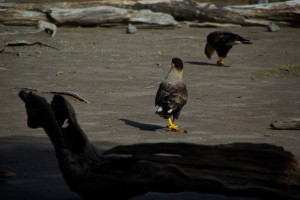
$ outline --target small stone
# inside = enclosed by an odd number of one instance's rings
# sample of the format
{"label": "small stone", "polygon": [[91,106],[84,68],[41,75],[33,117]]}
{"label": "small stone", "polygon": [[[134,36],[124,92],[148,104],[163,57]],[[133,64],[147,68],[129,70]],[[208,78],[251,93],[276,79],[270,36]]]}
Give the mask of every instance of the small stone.
{"label": "small stone", "polygon": [[132,24],[128,24],[126,31],[126,33],[132,34],[136,32],[137,32],[137,28],[133,25]]}
{"label": "small stone", "polygon": [[160,63],[156,63],[156,66],[161,67],[163,65]]}
{"label": "small stone", "polygon": [[267,30],[271,32],[276,32],[280,30],[280,27],[273,22],[268,25],[267,26]]}

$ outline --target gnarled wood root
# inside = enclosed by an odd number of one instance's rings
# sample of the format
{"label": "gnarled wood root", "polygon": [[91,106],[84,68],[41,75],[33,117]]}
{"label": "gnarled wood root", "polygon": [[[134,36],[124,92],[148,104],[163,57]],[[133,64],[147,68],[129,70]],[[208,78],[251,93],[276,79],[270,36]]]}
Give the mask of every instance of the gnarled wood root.
{"label": "gnarled wood root", "polygon": [[265,199],[300,199],[300,172],[298,163],[290,152],[285,151],[282,147],[266,144],[239,143],[218,145],[214,146],[183,143],[160,143],[140,144],[115,147],[100,154],[96,153],[95,149],[86,136],[77,122],[75,113],[73,108],[65,98],[59,95],[55,95],[50,105],[44,98],[29,92],[22,91],[18,94],[25,103],[28,119],[28,126],[32,128],[43,127],[54,146],[60,169],[70,189],[80,195],[85,199],[127,199],[150,191],[157,192],[172,193],[186,191],[192,191],[202,193],[215,193],[233,196],[254,197]]}

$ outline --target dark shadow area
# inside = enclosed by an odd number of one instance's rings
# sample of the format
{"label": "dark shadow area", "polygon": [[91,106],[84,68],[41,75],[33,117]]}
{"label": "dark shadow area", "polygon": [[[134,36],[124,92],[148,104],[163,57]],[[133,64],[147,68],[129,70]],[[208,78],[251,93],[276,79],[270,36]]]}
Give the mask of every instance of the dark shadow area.
{"label": "dark shadow area", "polygon": [[6,199],[15,200],[29,199],[34,200],[81,200],[80,196],[70,190],[63,177],[58,166],[58,165],[54,150],[52,145],[47,137],[33,137],[15,136],[13,137],[1,138],[0,143],[0,170],[7,170],[15,172],[15,176],[3,179],[0,178],[0,189],[1,199],[6,200]]}
{"label": "dark shadow area", "polygon": [[[58,166],[53,147],[48,138],[49,137],[44,137],[17,136],[13,137],[1,138],[0,143],[0,169],[13,170],[16,174],[16,176],[0,181],[0,189],[1,199],[20,200],[26,199],[39,200],[81,200],[80,196],[70,190],[64,180]],[[183,192],[167,194],[155,192],[151,192],[139,196],[133,197],[132,200],[168,200],[166,199],[181,200],[187,199],[194,200],[198,199],[207,200],[224,200],[235,199],[252,200],[255,198],[246,198],[230,197],[219,194],[204,194],[192,192]],[[162,128],[161,126],[140,123],[125,119],[119,119],[129,125],[142,129],[151,130]]]}
{"label": "dark shadow area", "polygon": [[206,62],[194,61],[187,61],[184,63],[188,63],[194,65],[199,65],[206,66],[204,65],[211,66],[218,66],[215,64]]}
{"label": "dark shadow area", "polygon": [[154,192],[150,192],[145,195],[138,196],[131,199],[132,200],[170,200],[168,199],[177,200],[187,200],[185,199],[192,200],[260,200],[257,198],[252,198],[227,196],[219,194],[206,194],[191,192],[183,192],[172,194],[167,194]]}
{"label": "dark shadow area", "polygon": [[219,67],[230,67],[230,65],[219,66],[215,64],[206,62],[192,61],[187,61],[184,63],[188,63],[194,65],[210,66]]}
{"label": "dark shadow area", "polygon": [[141,130],[150,131],[155,131],[159,129],[165,128],[165,127],[157,125],[151,124],[147,124],[134,121],[122,118],[119,119],[119,120],[124,122],[125,124],[133,127],[138,128]]}

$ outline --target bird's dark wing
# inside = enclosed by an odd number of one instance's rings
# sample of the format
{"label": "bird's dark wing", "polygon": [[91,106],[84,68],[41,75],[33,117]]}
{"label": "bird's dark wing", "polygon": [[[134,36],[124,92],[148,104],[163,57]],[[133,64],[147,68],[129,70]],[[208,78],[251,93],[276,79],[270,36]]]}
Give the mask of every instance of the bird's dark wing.
{"label": "bird's dark wing", "polygon": [[207,42],[209,43],[216,48],[218,46],[227,45],[232,46],[234,43],[238,42],[246,44],[250,44],[251,43],[250,40],[244,38],[237,34],[229,32],[221,31],[217,31],[209,34],[207,38]]}
{"label": "bird's dark wing", "polygon": [[183,82],[178,83],[174,85],[170,84],[166,82],[162,82],[160,85],[156,95],[155,104],[163,108],[164,111],[166,112],[171,109],[174,111],[180,110],[186,103],[188,95],[187,91],[186,86]]}
{"label": "bird's dark wing", "polygon": [[208,43],[214,47],[215,49],[215,45],[221,43],[222,39],[223,36],[221,31],[217,31],[210,33],[207,37],[207,43]]}
{"label": "bird's dark wing", "polygon": [[251,41],[240,36],[240,35],[229,32],[224,32],[223,35],[225,36],[223,36],[226,42],[226,44],[231,44],[237,42],[239,42],[245,44],[251,44]]}
{"label": "bird's dark wing", "polygon": [[250,43],[250,41],[236,34],[229,32],[221,31],[217,31],[208,35],[207,40],[207,41],[210,45],[214,47],[220,57],[226,57],[227,55],[227,54],[232,47],[232,45],[239,43]]}
{"label": "bird's dark wing", "polygon": [[[176,92],[174,93],[175,97],[174,100],[176,105],[174,105],[182,108],[185,104],[186,104],[188,96],[186,85],[182,82],[180,83],[175,86],[176,88]],[[177,109],[176,107],[175,109]]]}
{"label": "bird's dark wing", "polygon": [[220,42],[225,45],[229,45],[231,46],[237,41],[238,41],[240,36],[236,34],[229,32],[223,32],[220,37]]}

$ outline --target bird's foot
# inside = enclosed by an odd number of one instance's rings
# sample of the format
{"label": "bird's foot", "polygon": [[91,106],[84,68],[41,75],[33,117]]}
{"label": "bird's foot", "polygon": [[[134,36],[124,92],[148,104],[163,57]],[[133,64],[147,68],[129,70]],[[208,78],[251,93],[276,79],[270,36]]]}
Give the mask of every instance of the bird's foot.
{"label": "bird's foot", "polygon": [[224,60],[218,60],[217,63],[218,66],[223,66],[225,64]]}
{"label": "bird's foot", "polygon": [[169,129],[170,127],[171,131],[178,132],[180,131],[180,127],[178,125],[172,124],[168,126]]}

